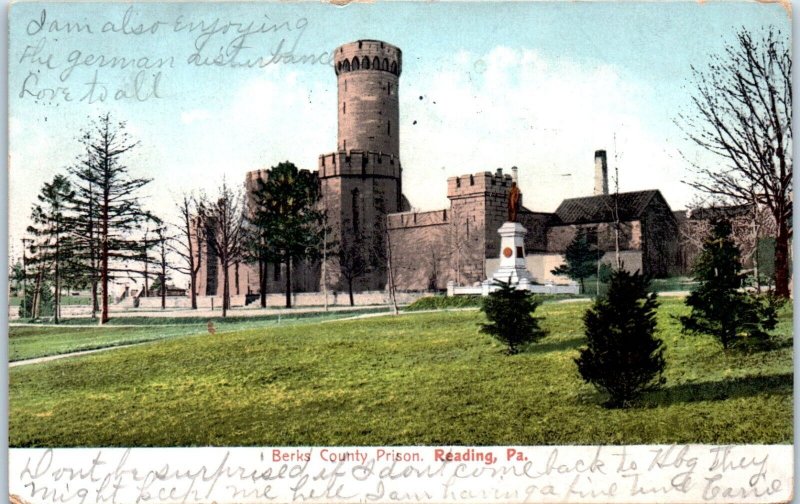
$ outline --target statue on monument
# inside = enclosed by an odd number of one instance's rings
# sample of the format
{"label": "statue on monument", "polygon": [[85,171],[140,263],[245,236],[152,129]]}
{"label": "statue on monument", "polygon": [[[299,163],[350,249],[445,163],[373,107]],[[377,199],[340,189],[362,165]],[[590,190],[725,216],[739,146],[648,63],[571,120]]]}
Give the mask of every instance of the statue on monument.
{"label": "statue on monument", "polygon": [[508,198],[508,222],[516,222],[521,198],[521,193],[516,184],[516,182],[512,182],[511,187],[509,191]]}

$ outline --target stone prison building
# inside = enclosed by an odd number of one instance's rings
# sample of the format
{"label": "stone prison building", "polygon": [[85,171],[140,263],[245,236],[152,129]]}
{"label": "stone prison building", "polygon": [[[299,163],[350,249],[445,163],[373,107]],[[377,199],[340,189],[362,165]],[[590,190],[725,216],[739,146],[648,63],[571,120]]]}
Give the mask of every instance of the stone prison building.
{"label": "stone prison building", "polygon": [[[401,49],[378,40],[360,40],[337,47],[333,58],[338,88],[338,138],[335,152],[320,155],[316,172],[321,188],[321,199],[334,239],[344,249],[357,243],[378,260],[353,280],[355,291],[381,291],[387,286],[389,256],[398,291],[443,290],[449,281],[468,286],[490,277],[498,261],[499,243],[498,229],[507,219],[507,194],[518,172],[482,171],[447,179],[448,209],[410,213],[410,204],[403,194],[403,170],[400,158],[398,82],[403,69]],[[595,151],[595,194],[563,201],[553,213],[539,212],[521,206],[517,220],[527,229],[524,254],[527,266],[537,282],[567,283],[568,279],[551,275],[550,271],[563,262],[563,251],[579,231],[585,231],[589,240],[603,255],[602,261],[612,263],[615,249],[614,216],[619,214],[621,255],[625,268],[658,277],[685,272],[687,259],[680,249],[680,226],[692,222],[685,212],[674,213],[658,189],[609,195],[606,152]],[[235,305],[254,300],[259,291],[258,265],[236,264],[230,273],[231,291]],[[198,296],[220,296],[222,292],[220,265],[208,243],[200,248],[205,257],[196,288]],[[295,292],[320,292],[322,265],[304,262],[293,266],[293,287]],[[347,291],[345,265],[331,257],[327,265],[327,286],[330,291]],[[266,269],[268,293],[280,293],[284,287],[282,264],[269,264]],[[245,185],[249,190],[268,172],[260,169],[247,174]]]}

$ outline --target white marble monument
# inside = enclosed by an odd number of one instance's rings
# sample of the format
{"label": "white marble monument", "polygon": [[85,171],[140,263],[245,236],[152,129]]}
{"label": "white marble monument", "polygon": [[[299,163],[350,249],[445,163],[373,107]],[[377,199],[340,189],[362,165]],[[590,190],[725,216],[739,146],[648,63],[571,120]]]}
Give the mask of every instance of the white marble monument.
{"label": "white marble monument", "polygon": [[527,231],[519,222],[506,222],[497,230],[501,237],[499,262],[499,266],[490,279],[491,284],[496,280],[506,282],[510,282],[520,288],[527,288],[533,281],[533,275],[527,270],[525,261],[524,238]]}

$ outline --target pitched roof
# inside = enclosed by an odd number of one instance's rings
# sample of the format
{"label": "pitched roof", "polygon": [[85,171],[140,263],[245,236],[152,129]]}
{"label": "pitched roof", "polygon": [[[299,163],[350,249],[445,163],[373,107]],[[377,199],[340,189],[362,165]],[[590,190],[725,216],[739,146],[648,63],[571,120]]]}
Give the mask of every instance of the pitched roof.
{"label": "pitched roof", "polygon": [[[611,194],[568,199],[563,200],[554,213],[559,224],[575,224],[605,222],[614,221],[615,195]],[[658,190],[648,190],[622,193],[618,193],[617,207],[620,221],[631,221],[640,219],[642,215],[652,200],[657,195],[663,202],[663,198]]]}

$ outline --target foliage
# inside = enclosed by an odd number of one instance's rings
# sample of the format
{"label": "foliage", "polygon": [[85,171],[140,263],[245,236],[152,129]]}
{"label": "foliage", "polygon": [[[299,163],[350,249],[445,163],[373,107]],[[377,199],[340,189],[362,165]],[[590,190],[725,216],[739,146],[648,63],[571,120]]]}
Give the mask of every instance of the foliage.
{"label": "foliage", "polygon": [[93,284],[93,296],[97,297],[98,279],[102,290],[101,323],[109,320],[108,301],[109,285],[112,279],[121,274],[130,275],[133,270],[130,263],[141,259],[141,245],[134,235],[145,222],[158,222],[158,219],[142,208],[138,191],[149,183],[152,179],[132,177],[124,159],[138,144],[129,137],[124,122],[115,122],[107,112],[99,117],[80,136],[85,151],[78,159],[78,164],[70,169],[75,187],[75,194],[72,200],[72,210],[75,214],[71,223],[77,246],[76,259],[81,260]]}
{"label": "foliage", "polygon": [[581,286],[581,292],[585,291],[584,280],[597,273],[598,251],[590,245],[585,230],[579,230],[571,242],[566,248],[564,255],[565,264],[559,266],[551,271],[553,275],[566,276],[579,282]]}
{"label": "foliage", "polygon": [[648,293],[648,283],[642,275],[619,269],[612,274],[607,294],[596,299],[592,307],[584,314],[587,342],[587,347],[583,348],[575,361],[582,379],[611,396],[607,405],[614,407],[626,407],[645,391],[654,389],[665,383],[662,376],[665,365],[661,340],[655,337],[657,300],[655,293]]}
{"label": "foliage", "polygon": [[699,164],[692,156],[684,156],[694,168],[698,176],[688,184],[724,204],[743,204],[768,208],[774,220],[776,229],[775,270],[776,294],[781,297],[789,296],[789,243],[792,233],[792,62],[790,38],[770,26],[760,38],[743,28],[736,33],[734,42],[727,45],[722,55],[714,55],[706,69],[692,68],[696,89],[692,99],[692,112],[679,116],[679,123],[694,144],[712,155],[720,162]]}
{"label": "foliage", "polygon": [[[665,340],[668,386],[642,398],[642,407],[608,410],[600,406],[599,393],[580,379],[572,360],[584,340],[578,320],[589,304],[583,301],[544,304],[537,310],[548,338],[510,360],[499,352],[486,352],[493,341],[480,337],[478,324],[485,317],[476,311],[422,313],[298,325],[241,318],[222,336],[205,331],[206,319],[195,318],[196,334],[123,349],[9,369],[9,442],[11,446],[63,447],[68,446],[260,446],[465,445],[469,446],[677,444],[791,444],[793,437],[792,306],[781,308],[778,330],[781,347],[771,352],[727,353],[710,337],[682,338],[677,317],[689,311],[680,299],[664,298],[658,310],[660,336]],[[65,339],[90,344],[91,335],[111,339],[110,328],[10,327],[9,355],[17,355],[15,347],[47,333],[38,346],[49,349]],[[162,325],[142,328],[119,327],[119,331],[158,335],[172,330]],[[155,323],[171,325],[182,319],[115,319],[110,324]]]}
{"label": "foliage", "polygon": [[539,320],[532,315],[541,302],[526,290],[518,290],[510,282],[496,281],[498,288],[483,299],[481,311],[485,313],[489,323],[481,325],[481,332],[488,334],[508,346],[507,353],[511,355],[518,353],[521,345],[538,341],[546,334],[539,326]]}
{"label": "foliage", "polygon": [[[54,322],[58,323],[60,294],[66,272],[72,270],[66,266],[72,256],[72,243],[69,236],[69,224],[66,212],[68,203],[74,195],[69,180],[62,175],[57,175],[48,183],[44,183],[40,192],[37,196],[39,202],[33,208],[31,216],[31,224],[26,230],[32,238],[29,250],[31,256],[28,263],[38,270],[36,283],[39,287],[44,276],[51,279],[54,285],[53,308]],[[41,304],[34,299],[32,316],[36,317],[40,314],[35,311]],[[38,291],[34,290],[35,299]]]}
{"label": "foliage", "polygon": [[306,170],[299,170],[292,162],[281,162],[267,171],[266,180],[258,179],[256,188],[250,192],[250,206],[248,214],[248,224],[256,242],[264,244],[261,259],[273,262],[282,262],[286,267],[285,282],[286,306],[291,307],[291,278],[292,264],[297,261],[307,259],[318,259],[321,251],[323,233],[319,231],[324,223],[324,214],[317,206],[320,196],[320,187],[316,175]]}
{"label": "foliage", "polygon": [[769,340],[769,331],[774,329],[777,322],[777,300],[771,296],[762,296],[741,290],[745,281],[745,275],[742,271],[739,250],[731,236],[731,225],[727,220],[714,221],[710,237],[706,240],[702,252],[698,257],[693,271],[695,279],[701,283],[686,299],[686,305],[692,309],[690,316],[681,317],[681,322],[686,332],[708,334],[718,339],[725,349],[741,345],[749,347],[766,345]]}
{"label": "foliage", "polygon": [[483,300],[481,295],[458,295],[456,296],[426,296],[418,299],[406,307],[404,311],[435,310],[453,308],[480,307]]}
{"label": "foliage", "polygon": [[[36,317],[51,317],[54,313],[54,292],[49,282],[43,282],[40,287],[39,310]],[[35,285],[29,282],[25,289],[25,294],[24,303],[20,302],[18,314],[23,319],[31,319],[34,315],[34,305]]]}

